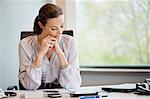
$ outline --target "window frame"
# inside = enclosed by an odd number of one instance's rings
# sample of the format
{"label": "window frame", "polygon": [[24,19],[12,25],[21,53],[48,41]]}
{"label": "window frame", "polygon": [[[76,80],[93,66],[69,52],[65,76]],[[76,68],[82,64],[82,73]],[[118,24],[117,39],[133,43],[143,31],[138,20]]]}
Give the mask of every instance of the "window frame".
{"label": "window frame", "polygon": [[[66,29],[72,29],[74,32],[75,36],[75,38],[77,34],[78,36],[76,28],[76,16],[75,18],[76,14],[76,8],[75,10],[76,4],[76,0],[65,0],[65,8],[64,6],[65,10],[64,8],[65,12],[65,17]],[[95,69],[104,69],[102,68],[111,69],[136,69],[140,70],[139,69],[143,70],[144,68],[144,72],[146,69],[148,73],[149,72],[150,66],[148,65],[138,64],[140,65],[93,65],[91,66],[87,64],[88,65],[80,65],[80,68]],[[78,50],[80,50],[79,48]]]}

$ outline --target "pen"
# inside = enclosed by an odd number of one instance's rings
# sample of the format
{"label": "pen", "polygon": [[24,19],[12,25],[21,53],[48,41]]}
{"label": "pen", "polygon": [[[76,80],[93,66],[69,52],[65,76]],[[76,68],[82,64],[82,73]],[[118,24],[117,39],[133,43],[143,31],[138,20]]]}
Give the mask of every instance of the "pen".
{"label": "pen", "polygon": [[98,95],[94,96],[80,96],[80,99],[102,99],[102,97]]}
{"label": "pen", "polygon": [[58,92],[60,91],[50,90],[46,90],[44,91],[42,92]]}

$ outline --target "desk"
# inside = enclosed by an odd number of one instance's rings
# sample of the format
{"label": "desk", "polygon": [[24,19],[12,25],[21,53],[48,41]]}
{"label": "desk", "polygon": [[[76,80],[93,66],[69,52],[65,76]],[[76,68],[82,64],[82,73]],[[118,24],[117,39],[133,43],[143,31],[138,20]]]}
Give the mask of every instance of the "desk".
{"label": "desk", "polygon": [[[112,92],[101,92],[98,94],[103,95],[108,95],[108,97],[101,98],[104,99],[150,99],[150,96],[141,95],[137,95],[133,93],[126,93]],[[60,98],[52,98],[55,99],[79,99],[79,97],[74,97],[76,98],[70,97],[70,96],[68,92],[64,89],[51,89],[54,90],[59,90],[60,92],[61,94],[62,92],[62,97]],[[24,99],[24,95],[26,91],[27,92],[28,91],[22,90],[18,91],[13,91],[16,92],[17,92],[17,96],[8,98],[5,99]],[[89,90],[97,89],[95,90],[99,89],[99,91],[101,91],[101,87],[103,86],[89,86],[87,87],[82,87],[81,86],[82,90],[89,89],[87,90],[91,89]],[[43,95],[43,99],[51,99],[51,98],[44,96]]]}

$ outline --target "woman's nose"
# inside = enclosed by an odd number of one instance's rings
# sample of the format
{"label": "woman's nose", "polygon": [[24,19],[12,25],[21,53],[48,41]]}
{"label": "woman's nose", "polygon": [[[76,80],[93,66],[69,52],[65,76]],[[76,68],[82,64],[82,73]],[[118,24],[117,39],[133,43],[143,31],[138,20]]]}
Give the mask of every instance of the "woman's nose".
{"label": "woman's nose", "polygon": [[63,31],[62,27],[61,29],[60,27],[57,32],[59,34],[61,34]]}

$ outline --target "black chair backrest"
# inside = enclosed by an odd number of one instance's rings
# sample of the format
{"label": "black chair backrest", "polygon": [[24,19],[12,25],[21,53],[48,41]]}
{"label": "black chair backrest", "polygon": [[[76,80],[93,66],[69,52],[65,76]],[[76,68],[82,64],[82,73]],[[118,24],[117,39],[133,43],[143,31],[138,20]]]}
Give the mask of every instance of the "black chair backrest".
{"label": "black chair backrest", "polygon": [[[21,40],[26,37],[34,35],[33,31],[22,31],[21,33],[20,40]],[[65,30],[65,32],[64,30],[62,34],[66,34],[72,36],[73,36],[73,30]],[[26,90],[21,83],[19,79],[19,89],[22,90]]]}
{"label": "black chair backrest", "polygon": [[[26,37],[29,36],[30,36],[34,35],[33,31],[22,31],[21,33],[20,40],[21,40]],[[65,30],[65,32],[64,30],[62,34],[66,34],[71,36],[75,36],[73,34],[73,30]]]}

